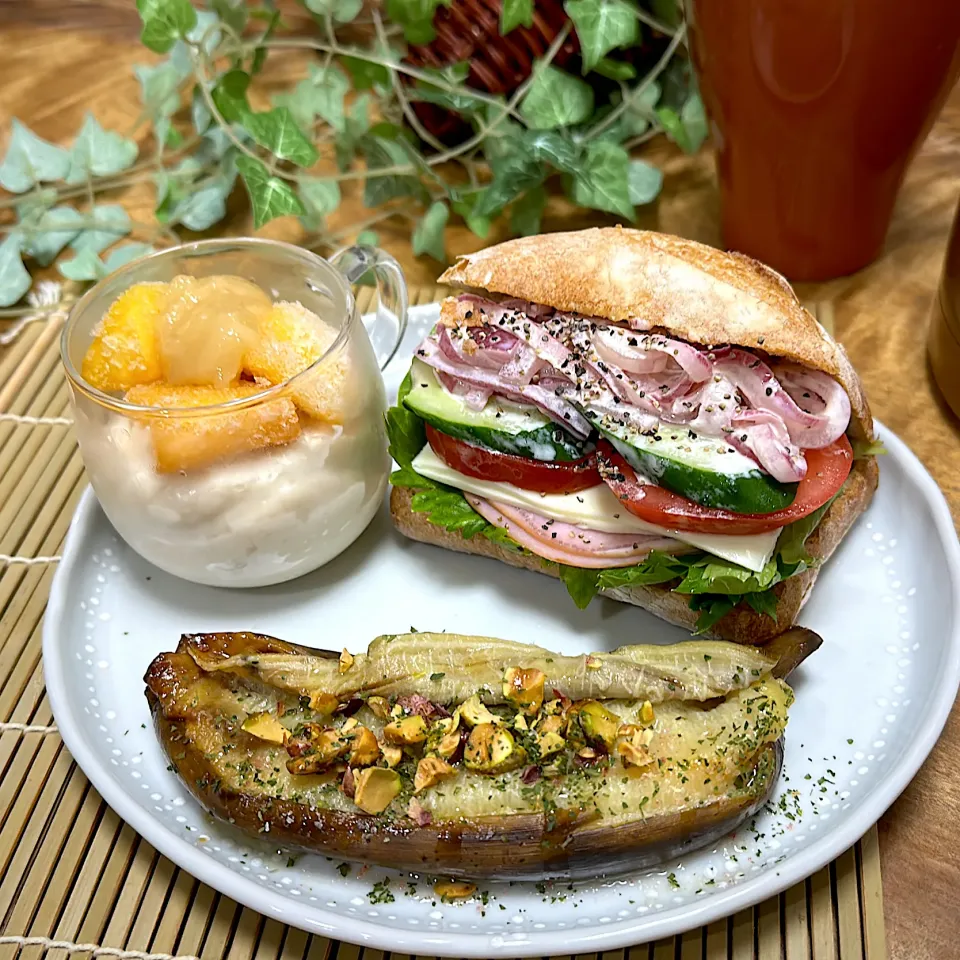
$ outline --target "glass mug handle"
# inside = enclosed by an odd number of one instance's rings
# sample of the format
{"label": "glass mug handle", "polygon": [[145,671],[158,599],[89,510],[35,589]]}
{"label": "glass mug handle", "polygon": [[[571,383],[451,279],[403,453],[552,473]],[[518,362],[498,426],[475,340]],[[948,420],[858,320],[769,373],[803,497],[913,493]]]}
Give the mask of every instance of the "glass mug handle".
{"label": "glass mug handle", "polygon": [[[395,354],[406,331],[408,307],[408,290],[400,265],[391,255],[377,248],[366,246],[352,246],[336,252],[330,258],[330,263],[340,271],[351,286],[355,286],[363,276],[372,270],[376,279],[379,296],[375,322],[367,330],[381,369],[385,368]],[[385,350],[381,342],[385,337],[383,330],[397,328],[392,341]]]}

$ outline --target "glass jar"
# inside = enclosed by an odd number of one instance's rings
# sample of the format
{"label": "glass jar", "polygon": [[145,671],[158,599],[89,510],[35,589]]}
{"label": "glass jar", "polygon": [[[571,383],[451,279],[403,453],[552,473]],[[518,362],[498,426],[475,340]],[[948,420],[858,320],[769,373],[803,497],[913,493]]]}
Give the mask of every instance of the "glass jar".
{"label": "glass jar", "polygon": [[928,353],[932,372],[943,396],[956,415],[960,416],[960,324],[960,205],[958,205],[946,251],[939,285],[931,303],[928,334]]}
{"label": "glass jar", "polygon": [[[251,238],[201,241],[162,251],[129,264],[97,284],[72,309],[61,338],[61,354],[71,392],[78,442],[88,476],[103,510],[120,535],[137,553],[164,571],[196,583],[229,587],[254,587],[284,582],[313,570],[339,555],[362,533],[382,504],[390,466],[383,420],[385,393],[380,371],[396,350],[406,325],[407,291],[398,263],[383,252],[364,247],[344,250],[329,262],[301,248],[274,241]],[[135,284],[170,281],[177,277],[239,277],[257,285],[273,303],[291,302],[295,324],[289,341],[280,340],[280,352],[302,349],[304,332],[322,339],[323,354],[296,374],[273,384],[261,379],[232,385],[243,396],[206,404],[206,387],[197,387],[194,406],[165,398],[165,384],[150,384],[119,397],[96,388],[82,376],[83,360],[110,305]],[[368,337],[349,284],[373,269],[380,287],[381,305]]]}

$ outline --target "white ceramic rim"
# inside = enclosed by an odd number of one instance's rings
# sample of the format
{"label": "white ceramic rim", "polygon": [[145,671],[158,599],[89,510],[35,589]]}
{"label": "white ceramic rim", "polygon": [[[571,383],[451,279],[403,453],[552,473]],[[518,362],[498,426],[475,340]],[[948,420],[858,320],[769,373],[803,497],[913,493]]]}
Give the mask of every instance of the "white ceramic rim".
{"label": "white ceramic rim", "polygon": [[[884,783],[862,799],[856,815],[771,871],[706,898],[698,906],[677,908],[651,917],[630,919],[581,936],[573,931],[534,933],[522,942],[484,934],[411,933],[401,928],[389,929],[389,945],[384,943],[385,926],[368,921],[343,917],[319,906],[309,909],[276,892],[258,887],[163,827],[126,792],[106,767],[101,765],[74,723],[69,704],[64,663],[57,644],[57,626],[65,615],[65,587],[80,551],[75,549],[96,508],[96,499],[88,487],[82,498],[68,532],[61,562],[52,585],[43,627],[43,664],[49,701],[63,740],[82,770],[114,811],[165,856],[203,882],[260,913],[309,932],[364,945],[373,945],[401,953],[470,958],[547,956],[618,949],[674,935],[721,919],[781,892],[822,868],[866,833],[909,784],[939,738],[960,688],[960,617],[955,616],[951,635],[947,638],[946,661],[939,684],[926,704],[926,714],[909,749]],[[960,596],[960,545],[949,508],[937,484],[904,442],[877,423],[889,455],[897,460],[930,508],[942,543],[955,596]]]}

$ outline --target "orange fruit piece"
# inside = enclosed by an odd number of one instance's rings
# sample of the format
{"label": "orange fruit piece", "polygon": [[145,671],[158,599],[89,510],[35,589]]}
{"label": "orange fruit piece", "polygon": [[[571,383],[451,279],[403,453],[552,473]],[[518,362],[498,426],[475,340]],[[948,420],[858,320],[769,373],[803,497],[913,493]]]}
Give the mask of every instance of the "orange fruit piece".
{"label": "orange fruit piece", "polygon": [[[234,411],[204,414],[194,417],[150,417],[148,421],[156,454],[157,471],[161,473],[196,470],[243,453],[289,443],[300,435],[300,426],[295,406],[288,398],[278,398]],[[222,387],[156,384],[135,386],[126,393],[126,400],[131,403],[165,409],[179,409],[204,407],[254,395],[264,389],[256,384],[244,383]]]}
{"label": "orange fruit piece", "polygon": [[161,360],[155,325],[165,306],[167,289],[165,284],[141,283],[130,288],[114,301],[94,331],[94,338],[87,350],[81,365],[81,376],[91,385],[105,392],[124,391],[134,386],[154,382],[162,377]]}
{"label": "orange fruit piece", "polygon": [[[286,381],[305,370],[323,355],[337,337],[338,330],[298,303],[278,302],[259,322],[259,343],[245,354],[243,366],[248,373],[275,385]],[[301,383],[296,384],[288,393],[298,408],[310,416],[330,424],[342,424],[353,405],[350,387],[350,364],[348,348],[344,347]]]}
{"label": "orange fruit piece", "polygon": [[239,379],[244,353],[255,345],[258,321],[272,309],[272,302],[259,286],[240,277],[218,275],[200,278],[180,276],[172,281],[165,311],[157,326],[163,365],[163,379],[172,384],[223,385]]}

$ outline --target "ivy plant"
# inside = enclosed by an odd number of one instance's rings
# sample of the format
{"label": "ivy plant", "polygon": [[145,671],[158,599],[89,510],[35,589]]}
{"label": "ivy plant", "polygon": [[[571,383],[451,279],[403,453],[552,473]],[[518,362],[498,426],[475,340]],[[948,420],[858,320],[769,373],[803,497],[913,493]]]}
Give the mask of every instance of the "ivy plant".
{"label": "ivy plant", "polygon": [[[11,316],[31,285],[30,268],[51,266],[73,281],[93,281],[158,245],[180,242],[190,232],[209,230],[226,216],[228,198],[242,181],[257,229],[278,216],[299,216],[306,231],[303,245],[326,251],[348,239],[375,243],[375,225],[394,217],[409,221],[414,252],[443,261],[445,227],[457,215],[481,238],[502,214],[517,235],[538,232],[551,181],[556,181],[574,203],[632,222],[637,206],[654,201],[662,185],[662,173],[632,151],[661,132],[686,151],[697,151],[707,133],[704,113],[684,52],[685,27],[674,0],[565,0],[568,21],[522,85],[507,98],[472,88],[466,62],[432,70],[410,66],[406,48],[434,39],[434,14],[443,0],[388,0],[382,8],[355,0],[301,0],[318,29],[291,35],[270,0],[257,7],[240,0],[137,0],[143,46],[158,57],[135,68],[149,140],[133,130],[106,130],[89,114],[70,144],[51,144],[13,118],[0,164],[0,185],[10,196],[0,201],[0,309]],[[273,96],[266,109],[257,109],[256,84],[269,56],[283,57],[300,48],[316,53],[303,78]],[[419,101],[453,111],[467,124],[467,133],[454,145],[440,142],[424,127],[414,107]],[[345,231],[328,229],[327,219],[341,204],[341,183],[360,180],[368,215]],[[135,224],[118,201],[130,183],[150,180],[155,190],[154,219]],[[498,28],[503,36],[533,22],[535,0],[503,0]],[[635,47],[651,31],[658,32],[662,56],[644,76],[620,53]],[[574,30],[581,53],[572,69],[560,69],[555,57]],[[152,146],[143,153],[133,135]]]}

